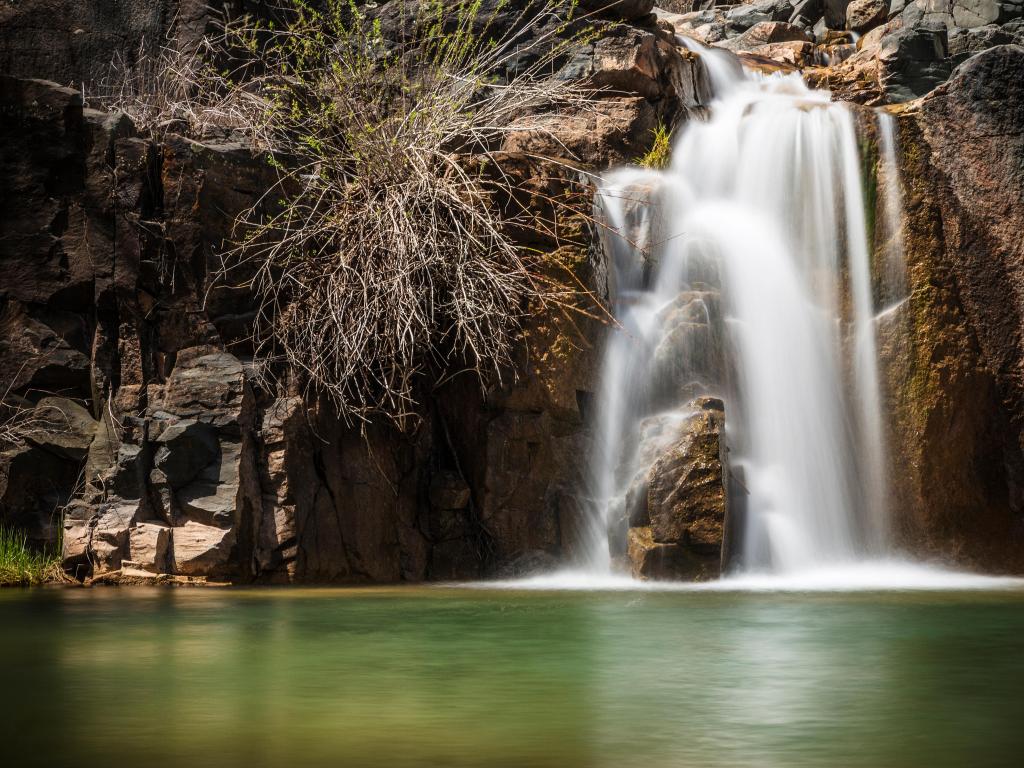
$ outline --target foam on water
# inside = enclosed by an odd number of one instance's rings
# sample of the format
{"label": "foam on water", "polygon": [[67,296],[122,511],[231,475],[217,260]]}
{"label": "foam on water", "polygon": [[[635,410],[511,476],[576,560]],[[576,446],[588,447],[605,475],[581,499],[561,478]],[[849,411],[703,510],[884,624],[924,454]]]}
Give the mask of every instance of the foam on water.
{"label": "foam on water", "polygon": [[870,560],[848,565],[816,568],[798,572],[778,574],[749,572],[726,577],[716,581],[706,582],[638,581],[627,575],[606,574],[598,575],[588,570],[569,570],[522,579],[465,583],[458,586],[474,588],[551,591],[580,591],[695,592],[752,592],[833,593],[911,591],[981,591],[1024,590],[1024,578],[993,576],[953,570],[936,565],[926,565],[895,560]]}

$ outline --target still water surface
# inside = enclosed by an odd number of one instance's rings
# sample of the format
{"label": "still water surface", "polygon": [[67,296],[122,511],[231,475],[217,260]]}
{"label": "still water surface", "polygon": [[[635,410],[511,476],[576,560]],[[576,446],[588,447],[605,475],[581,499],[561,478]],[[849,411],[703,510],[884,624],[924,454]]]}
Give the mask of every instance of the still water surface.
{"label": "still water surface", "polygon": [[800,766],[858,768],[1021,766],[1024,762],[1024,592],[804,594],[496,591],[450,588],[379,590],[80,590],[0,592],[0,730],[4,766],[248,766],[576,768],[691,768]]}

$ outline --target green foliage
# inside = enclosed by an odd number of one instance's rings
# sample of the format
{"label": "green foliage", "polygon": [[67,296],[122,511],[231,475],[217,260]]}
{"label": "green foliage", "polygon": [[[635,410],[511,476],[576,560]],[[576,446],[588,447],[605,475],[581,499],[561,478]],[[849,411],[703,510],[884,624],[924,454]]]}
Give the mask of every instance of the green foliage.
{"label": "green foliage", "polygon": [[54,580],[59,580],[61,573],[59,556],[53,553],[33,552],[28,545],[27,536],[18,530],[0,524],[0,586],[23,585],[32,585]]}
{"label": "green foliage", "polygon": [[654,169],[663,169],[669,165],[671,152],[671,133],[664,124],[660,122],[652,132],[653,138],[652,145],[645,155],[639,160],[639,166]]}

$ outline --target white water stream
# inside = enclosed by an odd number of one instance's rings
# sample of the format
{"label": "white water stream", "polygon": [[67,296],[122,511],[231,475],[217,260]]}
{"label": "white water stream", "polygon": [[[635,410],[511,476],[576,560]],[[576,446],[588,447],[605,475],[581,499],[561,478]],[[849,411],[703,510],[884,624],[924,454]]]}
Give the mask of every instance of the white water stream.
{"label": "white water stream", "polygon": [[[609,572],[608,525],[621,515],[629,482],[653,453],[646,441],[652,421],[684,417],[690,398],[707,393],[724,399],[734,487],[745,490],[733,568],[744,574],[792,575],[857,568],[862,561],[890,556],[886,453],[880,398],[871,268],[857,132],[852,112],[822,91],[810,90],[797,74],[767,76],[742,70],[731,55],[686,42],[703,56],[716,98],[707,121],[690,121],[674,144],[671,167],[661,172],[630,167],[607,174],[595,206],[612,233],[603,239],[614,266],[612,297],[619,328],[608,342],[598,403],[598,449],[594,458],[590,571]],[[899,230],[898,178],[886,172],[886,226],[892,236]],[[880,125],[883,160],[895,169],[892,125]]]}

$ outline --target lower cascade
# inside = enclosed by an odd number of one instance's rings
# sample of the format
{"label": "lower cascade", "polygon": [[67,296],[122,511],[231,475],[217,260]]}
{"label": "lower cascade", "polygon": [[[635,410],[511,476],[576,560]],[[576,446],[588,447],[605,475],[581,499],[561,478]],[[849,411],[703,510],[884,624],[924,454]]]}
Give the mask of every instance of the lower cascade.
{"label": "lower cascade", "polygon": [[[884,296],[902,290],[902,275],[884,277],[895,288],[874,290],[855,113],[823,91],[809,89],[798,74],[745,72],[729,54],[688,43],[703,55],[716,97],[706,121],[690,120],[676,140],[669,168],[624,168],[606,175],[594,204],[611,267],[610,292],[617,325],[609,334],[598,403],[597,446],[592,464],[591,567],[600,572],[628,560],[635,575],[705,580],[722,572],[791,574],[889,556],[891,545],[887,505],[886,460],[874,320]],[[883,152],[886,163],[894,140],[888,131]],[[895,168],[887,168],[884,192],[890,191]],[[886,199],[888,212],[899,201]]]}

